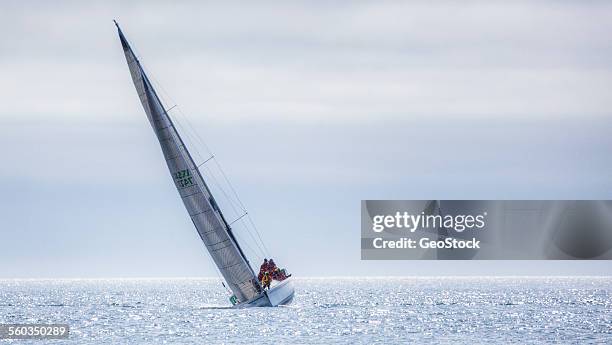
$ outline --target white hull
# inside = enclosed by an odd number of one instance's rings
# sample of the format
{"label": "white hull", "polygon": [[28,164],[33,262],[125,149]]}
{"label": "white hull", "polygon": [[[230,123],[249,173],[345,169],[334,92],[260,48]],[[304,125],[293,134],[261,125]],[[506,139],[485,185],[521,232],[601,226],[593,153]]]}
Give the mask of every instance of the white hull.
{"label": "white hull", "polygon": [[295,290],[291,278],[289,278],[281,282],[280,282],[254,299],[237,305],[236,307],[240,308],[257,307],[276,307],[276,306],[289,304],[293,299]]}

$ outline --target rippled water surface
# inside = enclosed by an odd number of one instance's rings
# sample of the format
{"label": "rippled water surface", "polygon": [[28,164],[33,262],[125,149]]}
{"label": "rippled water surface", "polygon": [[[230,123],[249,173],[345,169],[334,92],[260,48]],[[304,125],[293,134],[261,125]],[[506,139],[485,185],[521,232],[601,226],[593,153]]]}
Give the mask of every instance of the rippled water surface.
{"label": "rippled water surface", "polygon": [[[38,280],[0,281],[0,323],[68,323],[71,327],[71,339],[52,341],[57,343],[92,344],[142,344],[175,343],[200,344],[233,343],[256,344],[349,343],[353,344],[442,342],[489,343],[509,342],[522,343],[612,343],[612,278],[357,278],[299,279],[295,281],[297,290],[294,302],[289,307],[241,309],[228,308],[228,296],[217,279],[128,280]],[[24,340],[5,340],[0,343],[25,344]],[[29,341],[38,345],[42,341]]]}

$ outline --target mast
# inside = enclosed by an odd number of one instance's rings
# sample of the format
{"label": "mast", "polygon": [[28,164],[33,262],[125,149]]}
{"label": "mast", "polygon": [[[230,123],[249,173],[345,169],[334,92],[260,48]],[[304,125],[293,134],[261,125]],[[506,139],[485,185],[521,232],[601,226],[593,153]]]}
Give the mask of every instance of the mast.
{"label": "mast", "polygon": [[133,81],[146,114],[157,137],[169,170],[181,198],[200,237],[230,288],[241,302],[249,300],[259,295],[261,291],[261,287],[255,274],[216,201],[191,155],[141,65],[116,21],[115,22]]}

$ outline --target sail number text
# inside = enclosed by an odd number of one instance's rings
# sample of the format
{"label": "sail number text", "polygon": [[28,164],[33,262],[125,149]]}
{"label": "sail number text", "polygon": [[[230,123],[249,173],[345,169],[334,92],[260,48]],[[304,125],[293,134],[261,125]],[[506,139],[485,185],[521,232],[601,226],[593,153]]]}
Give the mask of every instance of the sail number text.
{"label": "sail number text", "polygon": [[181,170],[173,174],[176,181],[178,185],[182,188],[194,185],[193,178],[189,169],[184,169],[186,170]]}

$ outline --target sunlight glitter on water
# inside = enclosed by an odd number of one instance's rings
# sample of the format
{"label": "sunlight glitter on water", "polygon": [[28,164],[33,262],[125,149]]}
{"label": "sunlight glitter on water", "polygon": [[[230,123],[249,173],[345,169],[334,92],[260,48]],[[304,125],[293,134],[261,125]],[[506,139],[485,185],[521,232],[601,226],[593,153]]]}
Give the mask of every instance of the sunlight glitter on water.
{"label": "sunlight glitter on water", "polygon": [[612,278],[479,277],[473,278],[447,277],[407,278],[318,278],[296,280],[296,296],[292,305],[276,308],[233,309],[229,307],[228,295],[216,279],[58,280],[0,280],[0,323],[68,323],[71,327],[70,343],[78,344],[225,343],[321,343],[422,343],[428,341],[478,343],[505,342],[528,343],[589,342],[612,343]]}

